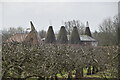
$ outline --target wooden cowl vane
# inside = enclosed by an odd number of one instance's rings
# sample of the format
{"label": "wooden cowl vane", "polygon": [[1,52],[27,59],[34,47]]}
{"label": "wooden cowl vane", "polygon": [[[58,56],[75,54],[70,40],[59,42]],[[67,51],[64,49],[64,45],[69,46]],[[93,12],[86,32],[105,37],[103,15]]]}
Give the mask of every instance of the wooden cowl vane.
{"label": "wooden cowl vane", "polygon": [[61,28],[58,35],[57,39],[57,43],[63,44],[67,44],[68,43],[67,32],[64,26],[61,26]]}
{"label": "wooden cowl vane", "polygon": [[25,43],[34,44],[40,44],[41,42],[40,37],[39,37],[37,32],[31,20],[30,22],[31,26],[31,30],[27,36],[25,40]]}
{"label": "wooden cowl vane", "polygon": [[88,20],[86,24],[85,35],[91,36],[89,37],[92,37],[92,35],[89,27]]}
{"label": "wooden cowl vane", "polygon": [[46,38],[45,39],[45,43],[56,43],[56,40],[54,32],[52,26],[49,26],[49,28],[47,32]]}
{"label": "wooden cowl vane", "polygon": [[80,44],[80,40],[81,42],[80,38],[77,27],[74,27],[72,32],[70,36],[70,44]]}
{"label": "wooden cowl vane", "polygon": [[32,22],[33,21],[30,21],[31,27],[31,31],[36,31],[34,26]]}

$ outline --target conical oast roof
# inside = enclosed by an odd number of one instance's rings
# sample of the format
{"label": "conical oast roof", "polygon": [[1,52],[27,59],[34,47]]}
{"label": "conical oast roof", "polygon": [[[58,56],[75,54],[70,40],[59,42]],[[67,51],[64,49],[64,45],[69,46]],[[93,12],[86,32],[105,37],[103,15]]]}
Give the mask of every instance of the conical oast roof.
{"label": "conical oast roof", "polygon": [[30,21],[31,27],[31,31],[30,31],[25,39],[25,43],[34,44],[40,44],[41,42],[41,38],[39,37],[37,32],[32,22],[33,21]]}
{"label": "conical oast roof", "polygon": [[53,26],[49,26],[49,28],[47,32],[46,38],[45,39],[45,43],[55,43],[56,41],[55,35],[52,27]]}
{"label": "conical oast roof", "polygon": [[72,32],[70,36],[70,44],[80,44],[80,38],[77,27],[74,27]]}
{"label": "conical oast roof", "polygon": [[58,35],[57,39],[57,43],[63,44],[67,44],[68,43],[67,32],[64,26],[61,26],[61,28]]}
{"label": "conical oast roof", "polygon": [[92,35],[89,27],[88,20],[86,24],[85,35],[91,36],[89,37],[92,37]]}

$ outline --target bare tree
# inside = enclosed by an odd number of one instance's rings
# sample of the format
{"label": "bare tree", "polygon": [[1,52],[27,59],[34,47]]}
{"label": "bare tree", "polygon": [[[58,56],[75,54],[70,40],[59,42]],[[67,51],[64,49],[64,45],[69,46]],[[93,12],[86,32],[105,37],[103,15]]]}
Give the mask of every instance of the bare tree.
{"label": "bare tree", "polygon": [[75,28],[75,25],[78,29],[79,34],[84,34],[84,27],[85,27],[83,23],[78,20],[71,20],[73,21],[69,21],[65,22],[65,27],[68,33],[68,35],[70,35],[73,29],[74,26]]}
{"label": "bare tree", "polygon": [[113,18],[113,20],[110,18],[105,19],[99,26],[99,31],[97,32],[96,30],[95,33],[93,34],[96,39],[98,40],[99,44],[100,45],[104,46],[117,45],[117,31],[118,21],[118,17],[114,17],[116,18]]}
{"label": "bare tree", "polygon": [[11,27],[7,30],[2,30],[2,40],[3,42],[13,35],[19,33],[19,34],[24,33],[25,33],[24,29],[21,27],[16,28],[12,27]]}
{"label": "bare tree", "polygon": [[[2,57],[2,68],[3,66],[2,73],[4,78],[10,77],[19,78],[26,78],[24,79],[31,77],[50,77],[51,75],[55,75],[59,73],[62,74],[62,71],[68,73],[72,71],[76,70],[76,78],[81,78],[83,73],[83,68],[84,68],[89,65],[95,65],[98,67],[102,67],[100,76],[101,75],[105,75],[103,74],[107,71],[111,71],[109,73],[111,78],[114,77],[116,77],[117,69],[116,65],[117,63],[117,47],[112,46],[110,47],[80,47],[78,44],[77,46],[73,45],[74,46],[69,45],[65,45],[47,44],[43,45],[35,46],[30,47],[22,44],[16,44],[6,43],[1,46],[3,46]],[[80,75],[78,74],[81,73]]]}
{"label": "bare tree", "polygon": [[38,32],[41,38],[45,38],[46,34],[46,31],[42,30]]}

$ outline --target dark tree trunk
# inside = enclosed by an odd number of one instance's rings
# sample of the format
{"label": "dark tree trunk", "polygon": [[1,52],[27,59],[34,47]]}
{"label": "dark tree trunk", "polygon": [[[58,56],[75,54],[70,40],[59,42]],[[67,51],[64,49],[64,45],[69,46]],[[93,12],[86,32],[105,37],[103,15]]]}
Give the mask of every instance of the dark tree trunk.
{"label": "dark tree trunk", "polygon": [[84,77],[83,67],[81,67],[80,70],[80,76],[81,78]]}
{"label": "dark tree trunk", "polygon": [[67,80],[72,80],[72,73],[70,72],[69,71]]}
{"label": "dark tree trunk", "polygon": [[40,76],[39,76],[38,80],[45,80],[45,78]]}
{"label": "dark tree trunk", "polygon": [[55,76],[55,80],[58,80],[58,78],[56,74]]}
{"label": "dark tree trunk", "polygon": [[96,73],[99,72],[98,67],[96,67]]}
{"label": "dark tree trunk", "polygon": [[87,70],[87,75],[91,75],[91,66],[89,66]]}
{"label": "dark tree trunk", "polygon": [[49,80],[48,76],[46,79],[47,80]]}
{"label": "dark tree trunk", "polygon": [[96,69],[94,65],[92,71],[92,74],[95,74],[96,73]]}
{"label": "dark tree trunk", "polygon": [[79,68],[81,69],[76,70],[76,73],[75,78],[79,80],[81,78],[84,76],[83,73],[83,67]]}
{"label": "dark tree trunk", "polygon": [[77,80],[81,78],[80,71],[81,70],[76,70],[75,79]]}
{"label": "dark tree trunk", "polygon": [[53,76],[52,75],[50,80],[54,80]]}

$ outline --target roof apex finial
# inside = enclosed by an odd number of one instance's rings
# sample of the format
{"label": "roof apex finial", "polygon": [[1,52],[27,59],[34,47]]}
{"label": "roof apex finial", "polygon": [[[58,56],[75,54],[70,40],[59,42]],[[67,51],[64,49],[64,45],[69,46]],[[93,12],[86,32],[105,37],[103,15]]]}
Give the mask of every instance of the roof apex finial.
{"label": "roof apex finial", "polygon": [[87,20],[86,25],[86,27],[89,27],[89,24]]}

